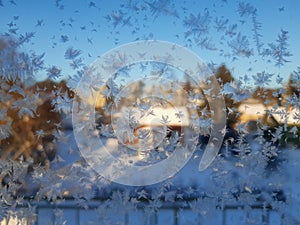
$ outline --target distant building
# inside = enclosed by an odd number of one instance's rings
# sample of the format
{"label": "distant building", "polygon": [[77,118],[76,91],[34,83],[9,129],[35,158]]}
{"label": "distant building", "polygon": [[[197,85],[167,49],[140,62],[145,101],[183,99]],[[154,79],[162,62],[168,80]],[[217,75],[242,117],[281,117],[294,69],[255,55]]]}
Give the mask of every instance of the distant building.
{"label": "distant building", "polygon": [[241,115],[239,118],[239,119],[241,123],[245,123],[249,121],[258,121],[258,120],[263,118],[266,114],[266,106],[258,100],[257,99],[249,98],[239,105],[238,110],[241,114]]}
{"label": "distant building", "polygon": [[272,122],[277,124],[300,125],[300,109],[288,107],[278,106],[271,105],[267,106],[260,101],[260,100],[252,98],[249,98],[242,102],[238,108],[239,113],[240,111],[239,121],[242,123],[250,122],[251,121],[258,122],[259,120],[263,120],[268,122]]}
{"label": "distant building", "polygon": [[268,107],[268,112],[270,112],[276,121],[281,124],[296,125],[300,125],[300,109],[287,107],[289,108],[283,107]]}

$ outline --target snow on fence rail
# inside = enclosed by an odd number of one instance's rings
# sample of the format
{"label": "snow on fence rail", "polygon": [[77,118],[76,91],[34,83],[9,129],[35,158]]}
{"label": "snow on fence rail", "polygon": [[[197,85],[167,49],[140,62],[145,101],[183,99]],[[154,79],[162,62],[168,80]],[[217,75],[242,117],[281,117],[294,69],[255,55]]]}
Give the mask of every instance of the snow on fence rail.
{"label": "snow on fence rail", "polygon": [[[113,208],[104,210],[101,204],[106,205],[102,200],[94,200],[87,203],[87,207],[79,206],[77,201],[70,200],[66,200],[61,203],[50,204],[47,202],[39,202],[35,204],[31,203],[35,207],[36,220],[31,222],[26,218],[18,217],[16,213],[11,213],[5,218],[0,221],[0,225],[27,225],[32,224],[37,225],[60,224],[85,225],[88,224],[113,224],[136,225],[162,225],[166,224],[171,225],[213,224],[228,225],[253,224],[276,225],[280,225],[285,215],[275,210],[270,206],[260,204],[249,206],[238,205],[236,204],[226,205],[222,208],[210,209],[215,212],[209,216],[209,212],[200,209],[196,212],[191,206],[195,201],[181,201],[174,204],[169,204],[163,203],[159,211],[152,211],[147,209],[146,204],[139,204],[134,210],[128,210],[124,213],[118,212]],[[215,203],[213,199],[211,203]]]}

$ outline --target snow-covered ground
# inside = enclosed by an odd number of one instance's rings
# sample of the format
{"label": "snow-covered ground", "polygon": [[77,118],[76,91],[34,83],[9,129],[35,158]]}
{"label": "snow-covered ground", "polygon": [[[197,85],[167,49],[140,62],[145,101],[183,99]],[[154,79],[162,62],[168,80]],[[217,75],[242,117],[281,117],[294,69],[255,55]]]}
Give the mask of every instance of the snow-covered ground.
{"label": "snow-covered ground", "polygon": [[[217,157],[207,170],[199,173],[198,168],[203,152],[201,148],[197,150],[187,165],[174,177],[166,182],[171,187],[163,193],[169,200],[168,204],[162,205],[157,213],[152,215],[144,207],[127,211],[123,207],[117,217],[115,209],[103,207],[101,212],[101,204],[105,205],[105,202],[90,201],[91,205],[97,205],[96,209],[85,210],[77,208],[76,203],[69,202],[71,207],[62,206],[64,218],[70,222],[66,224],[75,224],[76,218],[80,218],[78,224],[97,224],[101,218],[101,213],[106,213],[104,217],[113,224],[177,224],[198,224],[201,220],[201,224],[261,224],[267,221],[271,224],[295,224],[300,223],[300,176],[299,172],[300,166],[300,149],[280,149],[280,159],[277,165],[266,169],[268,162],[261,153],[261,145],[255,142],[250,138],[247,144],[254,150],[251,154],[239,157],[230,154],[230,150],[223,149],[223,154]],[[69,140],[65,143],[60,142],[58,146],[58,160],[51,165],[53,170],[61,171],[67,168],[73,168],[75,162],[82,159],[80,153],[76,145],[72,131],[68,131],[66,135]],[[45,218],[52,220],[58,212],[52,210],[51,206],[44,205],[38,212],[39,224],[44,224]],[[106,143],[113,153],[117,148],[117,141],[109,138]],[[151,189],[157,191],[161,184],[143,188],[146,192],[151,193]],[[124,186],[112,183],[109,187],[113,190],[119,189],[124,190]],[[190,208],[184,203],[184,199],[189,197],[193,199],[188,203]],[[197,196],[203,196],[202,200],[192,200]],[[175,207],[175,199],[183,205]],[[138,155],[132,156],[134,160],[139,160]],[[121,200],[120,204],[125,204]],[[262,207],[267,207],[267,211]]]}
{"label": "snow-covered ground", "polygon": [[[51,163],[51,172],[42,179],[46,180],[45,186],[49,185],[49,189],[44,186],[41,190],[50,190],[56,187],[64,192],[67,199],[74,193],[78,194],[82,191],[91,191],[83,196],[95,198],[89,201],[67,200],[50,204],[45,201],[38,202],[36,211],[39,224],[52,224],[55,219],[59,224],[65,221],[69,224],[117,224],[158,224],[176,224],[180,225],[187,224],[262,224],[266,222],[273,225],[280,224],[300,224],[300,218],[300,149],[294,149],[290,148],[282,149],[278,152],[280,160],[274,164],[266,159],[262,153],[261,145],[249,138],[240,148],[241,152],[248,147],[252,149],[251,153],[238,157],[230,153],[230,147],[224,148],[207,170],[198,172],[199,164],[204,149],[198,149],[188,163],[176,175],[165,182],[147,187],[134,188],[112,183],[103,184],[103,180],[99,181],[96,177],[97,173],[88,173],[89,169],[84,162],[76,144],[72,130],[68,130],[61,135],[61,139],[58,143],[58,150],[56,159]],[[118,155],[118,143],[116,139],[101,140],[106,143],[112,154]],[[141,200],[141,196],[154,199],[147,203],[135,203],[123,197],[127,189],[134,199]],[[60,187],[56,181],[51,182],[48,178],[55,175],[60,177],[64,174],[69,177],[77,174],[79,180],[64,178]],[[16,218],[11,217],[11,222],[3,220],[0,224],[15,224]],[[133,161],[144,160],[137,154],[131,156]],[[156,201],[162,194],[165,200],[164,202]],[[110,195],[114,196],[104,200],[99,200]],[[85,205],[88,209],[81,207]],[[91,187],[85,187],[91,184]]]}

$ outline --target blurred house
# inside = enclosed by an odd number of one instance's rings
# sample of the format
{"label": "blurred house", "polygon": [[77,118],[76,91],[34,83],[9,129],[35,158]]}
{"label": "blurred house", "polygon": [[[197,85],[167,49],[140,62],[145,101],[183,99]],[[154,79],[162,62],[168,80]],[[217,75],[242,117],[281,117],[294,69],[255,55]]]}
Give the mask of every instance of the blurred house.
{"label": "blurred house", "polygon": [[300,110],[296,108],[280,106],[276,105],[267,105],[263,104],[260,100],[253,98],[249,98],[242,102],[238,108],[238,110],[240,113],[239,120],[241,123],[245,123],[253,121],[256,122],[265,122],[270,124],[274,124],[281,125],[279,124],[296,125],[300,125]]}
{"label": "blurred house", "polygon": [[144,157],[143,151],[152,149],[158,147],[164,138],[169,138],[172,136],[177,135],[180,142],[187,143],[189,138],[190,125],[189,113],[186,107],[177,107],[171,108],[153,107],[146,112],[136,108],[129,108],[125,107],[120,110],[122,111],[112,115],[112,125],[114,128],[115,133],[121,143],[132,149],[143,150],[138,152],[138,156],[142,158]]}
{"label": "blurred house", "polygon": [[294,125],[300,125],[300,110],[299,108],[285,107],[280,106],[278,107],[268,107],[267,110],[279,124],[286,124],[291,126]]}
{"label": "blurred house", "polygon": [[240,113],[239,120],[241,123],[245,123],[251,121],[258,121],[264,117],[266,113],[266,106],[258,100],[253,98],[249,98],[241,103],[238,108],[238,110]]}

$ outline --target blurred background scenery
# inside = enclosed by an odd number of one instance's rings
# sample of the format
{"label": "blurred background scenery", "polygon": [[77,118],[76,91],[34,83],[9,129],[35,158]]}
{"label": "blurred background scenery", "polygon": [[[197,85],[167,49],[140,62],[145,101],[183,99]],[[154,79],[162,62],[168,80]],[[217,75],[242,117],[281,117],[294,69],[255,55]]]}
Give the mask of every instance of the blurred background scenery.
{"label": "blurred background scenery", "polygon": [[[203,1],[151,0],[147,1],[61,0],[38,1],[0,0],[0,224],[177,224],[300,224],[300,108],[300,31],[298,27],[300,2],[291,0],[257,1],[231,1],[223,0]],[[226,107],[219,112],[213,111],[208,99],[204,81],[199,83],[185,72],[166,64],[151,62],[143,62],[121,68],[108,79],[99,81],[95,99],[83,99],[95,108],[95,133],[117,157],[126,155],[132,163],[139,166],[152,165],[170,157],[177,148],[190,141],[191,120],[197,122],[196,150],[187,165],[174,176],[162,182],[148,186],[131,187],[111,182],[95,172],[81,155],[74,138],[72,122],[72,103],[77,98],[76,87],[92,62],[111,49],[132,42],[143,40],[159,40],[171,42],[185,47],[200,57],[215,76]],[[211,137],[213,116],[222,112],[226,113],[226,127],[223,132],[224,138],[216,159],[205,171],[198,172],[199,162]],[[150,123],[148,117],[138,122],[133,115],[135,108],[142,108],[142,112],[162,119],[164,123]],[[140,98],[160,93],[171,96],[164,100]],[[125,55],[120,55],[109,63],[117,67],[118,61],[127,60]],[[162,83],[149,82],[149,77],[165,79]],[[120,125],[121,121],[130,123],[130,130]],[[147,150],[143,149],[146,145],[142,140],[148,140]],[[125,107],[134,109],[126,112],[122,111]]]}

